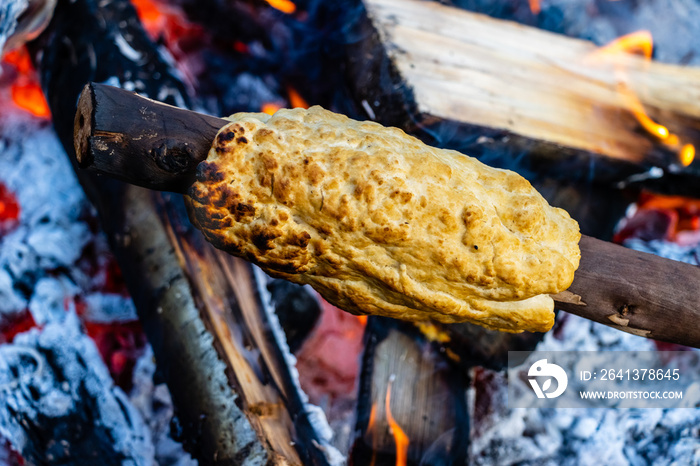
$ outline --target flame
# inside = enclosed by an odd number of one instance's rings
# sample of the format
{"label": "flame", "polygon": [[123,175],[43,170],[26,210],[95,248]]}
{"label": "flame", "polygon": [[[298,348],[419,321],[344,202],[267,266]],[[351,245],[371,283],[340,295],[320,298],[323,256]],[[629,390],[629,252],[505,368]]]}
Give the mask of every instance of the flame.
{"label": "flame", "polygon": [[395,420],[392,415],[390,407],[391,395],[391,390],[393,382],[393,379],[389,381],[385,402],[386,415],[396,446],[396,466],[405,466],[407,463],[407,455],[409,443],[409,439],[408,437]]}
{"label": "flame", "polygon": [[679,154],[679,159],[682,165],[687,167],[692,163],[695,157],[695,149],[694,145],[690,144],[685,144],[682,148]]}
{"label": "flame", "polygon": [[366,315],[359,315],[357,316],[356,316],[361,325],[366,326],[368,318],[368,316]]}
{"label": "flame", "polygon": [[262,104],[261,110],[264,114],[265,113],[269,115],[272,115],[278,111],[281,107],[281,106],[275,103],[269,102],[267,102]]}
{"label": "flame", "polygon": [[309,105],[303,97],[292,87],[288,87],[287,90],[289,100],[291,108],[309,108]]}
{"label": "flame", "polygon": [[[615,71],[618,82],[618,91],[626,106],[645,130],[662,141],[665,145],[674,150],[678,151],[679,162],[684,166],[688,166],[694,160],[695,150],[693,144],[686,144],[679,148],[681,143],[678,136],[670,132],[668,128],[654,121],[648,115],[644,109],[643,105],[637,96],[626,83],[626,76],[622,68],[617,65]],[[652,57],[654,44],[652,34],[646,30],[641,30],[619,37],[592,53],[591,57],[615,56],[621,53],[633,53],[642,55],[646,61],[650,61]]]}
{"label": "flame", "polygon": [[[674,135],[672,135],[666,127],[655,122],[647,115],[641,102],[631,89],[625,83],[620,83],[618,89],[627,106],[641,125],[650,133],[663,141]],[[670,141],[674,141],[673,137]],[[675,140],[677,142],[677,136]]]}
{"label": "flame", "polygon": [[643,55],[647,60],[651,60],[653,49],[653,36],[648,30],[640,30],[617,38],[608,44],[597,49],[593,54],[595,56],[616,55],[622,53],[637,53]]}
{"label": "flame", "polygon": [[376,448],[376,428],[375,430],[376,420],[377,404],[378,403],[374,402],[371,407],[370,414],[367,427],[367,432],[371,434],[372,438],[372,456],[370,466],[375,466],[377,453]]}
{"label": "flame", "polygon": [[282,12],[288,14],[293,14],[296,10],[296,5],[292,1],[288,0],[266,0],[269,5],[274,8]]}
{"label": "flame", "polygon": [[540,13],[541,12],[541,8],[540,1],[538,0],[529,0],[529,6],[532,13],[536,15]]}

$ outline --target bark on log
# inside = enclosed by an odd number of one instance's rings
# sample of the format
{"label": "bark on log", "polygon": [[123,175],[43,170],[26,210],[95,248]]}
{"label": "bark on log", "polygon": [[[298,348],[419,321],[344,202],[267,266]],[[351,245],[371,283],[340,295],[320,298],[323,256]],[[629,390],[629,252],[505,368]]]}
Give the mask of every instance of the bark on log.
{"label": "bark on log", "polygon": [[[329,464],[324,451],[328,441],[316,431],[276,338],[270,338],[269,318],[256,291],[251,266],[213,249],[188,222],[181,196],[159,194],[77,169],[81,183],[97,209],[132,296],[163,375],[172,394],[183,439],[200,464]],[[42,83],[52,111],[55,128],[69,156],[73,159],[73,119],[80,90],[89,80],[118,82],[152,96],[166,96],[169,103],[187,104],[187,92],[142,29],[129,1],[60,0],[50,27],[30,46],[38,62]]]}
{"label": "bark on log", "polygon": [[[700,298],[700,277],[700,268],[649,254],[635,251],[584,236],[580,243],[582,260],[570,289],[553,297],[559,308],[622,330],[656,339],[700,348],[700,331],[694,323],[700,321],[700,312],[696,305]],[[76,127],[76,146],[88,151],[93,145],[107,146],[100,150],[101,157],[92,156],[88,153],[79,155],[80,160],[90,160],[89,169],[112,173],[114,167],[130,167],[117,175],[123,179],[129,179],[130,174],[139,170],[140,160],[150,152],[148,148],[138,153],[128,153],[130,134],[122,133],[117,137],[102,138],[101,135],[115,133],[110,126],[95,126],[91,124],[109,122],[101,113],[112,114],[111,98],[100,98],[115,92],[103,85],[93,84],[94,92],[88,90],[83,96],[76,121],[85,123]],[[175,134],[168,133],[158,135],[176,145],[186,145],[198,154],[195,158],[201,159],[209,148],[201,138],[193,138],[185,133]],[[140,107],[157,110],[160,118],[169,118],[170,107],[160,105],[128,92],[120,91],[120,98],[140,101]],[[142,119],[137,126],[151,125],[147,131],[159,132],[164,127],[163,123]],[[191,173],[180,172],[178,176],[186,179]],[[125,161],[115,164],[114,158]],[[139,176],[134,180],[143,181],[144,177]],[[98,99],[88,105],[91,98]],[[194,121],[201,117],[193,115]],[[159,186],[157,181],[151,187]],[[106,161],[103,154],[109,155]],[[183,118],[179,112],[177,118]]]}
{"label": "bark on log", "polygon": [[618,183],[655,165],[673,173],[681,172],[691,178],[675,177],[675,184],[661,185],[651,179],[657,189],[697,196],[698,163],[682,169],[678,156],[679,144],[666,145],[644,130],[632,113],[628,88],[634,91],[649,116],[664,125],[684,143],[700,144],[700,108],[695,97],[700,79],[700,69],[647,62],[639,56],[619,54],[604,58],[590,58],[596,48],[592,43],[574,39],[432,2],[413,0],[362,0],[365,11],[348,36],[348,73],[357,101],[362,103],[369,117],[387,125],[400,127],[437,146],[453,148],[478,157],[487,156],[510,168],[523,161],[535,172],[553,177]]}

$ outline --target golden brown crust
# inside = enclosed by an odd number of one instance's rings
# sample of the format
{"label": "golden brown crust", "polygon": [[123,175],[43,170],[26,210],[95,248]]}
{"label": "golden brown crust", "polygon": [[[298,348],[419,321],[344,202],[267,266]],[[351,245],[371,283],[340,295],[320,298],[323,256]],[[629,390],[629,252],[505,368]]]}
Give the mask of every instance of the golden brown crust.
{"label": "golden brown crust", "polygon": [[566,289],[571,283],[580,258],[578,225],[565,211],[549,206],[527,181],[513,172],[491,168],[457,152],[429,147],[400,130],[369,122],[358,122],[314,106],[310,109],[279,110],[273,117],[263,114],[236,114],[218,134],[207,160],[199,165],[197,181],[189,192],[193,221],[215,246],[257,263],[269,274],[313,286],[330,302],[353,313],[382,315],[409,320],[468,321],[503,331],[546,331],[553,325],[553,302],[549,295]]}

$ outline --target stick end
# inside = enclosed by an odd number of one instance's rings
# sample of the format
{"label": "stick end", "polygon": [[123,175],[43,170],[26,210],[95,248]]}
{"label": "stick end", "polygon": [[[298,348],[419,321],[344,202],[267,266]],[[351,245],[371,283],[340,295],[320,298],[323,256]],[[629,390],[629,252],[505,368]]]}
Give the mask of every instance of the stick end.
{"label": "stick end", "polygon": [[94,94],[94,88],[91,83],[87,83],[83,89],[78,100],[77,110],[74,121],[74,146],[76,157],[78,164],[81,168],[87,167],[93,163],[93,157],[90,148],[90,138],[92,135],[92,131],[94,124],[93,111],[95,95]]}

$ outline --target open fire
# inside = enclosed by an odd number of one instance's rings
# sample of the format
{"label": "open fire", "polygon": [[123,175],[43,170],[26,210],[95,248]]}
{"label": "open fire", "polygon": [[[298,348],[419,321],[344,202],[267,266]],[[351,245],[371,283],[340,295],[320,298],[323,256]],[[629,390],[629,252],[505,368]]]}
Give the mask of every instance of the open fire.
{"label": "open fire", "polygon": [[[604,464],[691,463],[698,458],[698,410],[512,410],[506,409],[501,359],[509,349],[576,350],[649,350],[679,348],[625,333],[561,312],[555,326],[539,343],[513,337],[498,348],[499,335],[468,332],[469,345],[486,349],[476,357],[460,346],[459,330],[383,322],[380,318],[348,315],[302,287],[275,292],[276,283],[256,271],[252,280],[234,279],[235,298],[217,294],[227,286],[210,264],[222,264],[222,277],[240,273],[240,268],[188,242],[190,233],[176,223],[166,234],[175,239],[177,261],[185,263],[196,302],[206,302],[218,317],[200,329],[220,354],[214,373],[225,374],[217,383],[230,384],[243,413],[228,415],[250,419],[252,427],[236,432],[249,441],[238,460],[264,451],[289,452],[309,464],[515,464],[576,464],[585,460]],[[6,440],[4,457],[22,465],[21,453],[31,462],[60,460],[73,465],[97,453],[129,459],[136,464],[215,464],[194,434],[198,427],[213,436],[202,420],[192,428],[187,405],[195,412],[208,404],[180,387],[170,385],[175,403],[154,367],[153,353],[168,373],[188,371],[199,364],[163,362],[169,351],[177,351],[170,340],[153,340],[152,319],[141,325],[127,287],[140,307],[145,300],[134,293],[135,266],[123,274],[107,243],[128,249],[139,237],[126,229],[102,233],[95,210],[87,202],[49,122],[57,95],[41,91],[50,88],[34,43],[4,54],[0,98],[5,103],[0,123],[0,349],[0,430]],[[340,38],[327,26],[357,19],[361,9],[353,2],[331,5],[299,1],[233,2],[240,18],[217,18],[216,12],[193,11],[189,1],[133,0],[133,4],[148,34],[171,56],[182,86],[193,94],[192,106],[218,116],[242,110],[272,114],[281,108],[319,104],[354,117],[381,118],[385,101],[355,98],[341,49],[356,37],[349,32]],[[611,191],[630,207],[591,232],[625,245],[699,265],[700,201],[636,189],[635,180],[655,179],[646,166],[620,181],[628,191]],[[655,46],[650,32],[639,30],[610,42],[596,39],[601,46],[584,57],[591,67],[612,65],[620,106],[637,121],[632,133],[642,133],[653,149],[674,153],[673,169],[694,179],[696,127],[678,128],[682,118],[648,107],[623,57],[638,54],[651,64]],[[37,445],[17,413],[40,427],[70,423],[92,429],[85,411],[88,400],[99,400],[93,425],[105,424],[113,445],[95,438],[55,437],[61,448]],[[594,183],[581,186],[553,180],[530,165],[525,152],[512,165],[552,192],[555,200],[568,196],[591,200],[611,195]],[[566,2],[520,2],[543,25],[552,21],[557,4],[566,18]],[[126,35],[108,39],[128,58],[145,57]],[[54,418],[35,407],[25,393],[36,393],[46,404],[64,409]],[[269,309],[272,301],[287,338],[277,330],[277,317],[246,313],[251,308]],[[141,78],[120,76],[111,82],[143,92]],[[455,141],[449,125],[432,140]],[[650,186],[671,192],[672,176]],[[294,413],[307,414],[311,425],[295,424]],[[598,6],[590,21],[604,21],[605,7]],[[159,215],[173,221],[175,210],[155,210]],[[674,36],[654,35],[660,48]],[[645,154],[628,153],[626,161],[644,160]],[[278,369],[274,361],[289,365],[296,357],[296,367]],[[491,156],[503,147],[497,144],[483,151]],[[446,2],[474,8],[480,2]],[[173,201],[168,196],[154,202],[158,207]],[[290,429],[300,436],[287,442]],[[308,407],[307,397],[322,409]],[[611,13],[610,28],[619,30]],[[590,111],[590,119],[606,112]],[[61,370],[69,374],[61,386]],[[242,28],[238,34],[227,20]],[[305,434],[314,440],[303,446]],[[164,313],[160,303],[153,314]]]}

